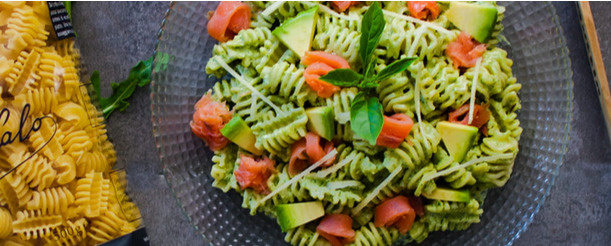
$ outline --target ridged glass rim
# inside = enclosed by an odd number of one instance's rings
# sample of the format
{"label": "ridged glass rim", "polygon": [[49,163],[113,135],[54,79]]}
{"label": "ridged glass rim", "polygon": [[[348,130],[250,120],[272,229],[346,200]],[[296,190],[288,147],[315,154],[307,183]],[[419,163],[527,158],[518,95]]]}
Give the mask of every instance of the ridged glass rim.
{"label": "ridged glass rim", "polygon": [[[563,48],[560,56],[569,69],[565,69],[562,77],[566,79],[567,89],[566,101],[567,99],[566,124],[564,127],[564,135],[562,139],[562,148],[559,154],[559,160],[551,172],[551,177],[545,188],[540,200],[531,212],[524,215],[528,218],[522,222],[516,224],[517,230],[515,234],[508,238],[507,245],[512,245],[528,227],[533,220],[535,215],[539,212],[546,199],[550,194],[551,189],[554,185],[559,172],[560,167],[564,164],[564,158],[567,153],[573,119],[574,101],[574,95],[573,91],[574,87],[572,64],[570,58],[565,35],[554,6],[549,2],[545,2],[546,8],[551,14],[552,19],[552,23],[556,26],[558,34],[557,40],[562,44]],[[151,118],[155,143],[162,166],[164,177],[180,210],[187,218],[189,222],[206,243],[213,244],[194,222],[176,193],[170,176],[175,175],[166,167],[167,159],[159,152],[162,146],[160,135],[161,129],[156,123],[159,117],[153,103],[155,102],[155,91],[151,89]],[[155,46],[153,68],[158,63],[157,54],[168,18],[174,11],[177,2],[172,1],[166,12],[159,31],[157,34],[157,40]],[[155,77],[156,72],[153,70],[152,75],[151,88],[155,88],[157,84]],[[505,5],[502,1],[499,5]]]}

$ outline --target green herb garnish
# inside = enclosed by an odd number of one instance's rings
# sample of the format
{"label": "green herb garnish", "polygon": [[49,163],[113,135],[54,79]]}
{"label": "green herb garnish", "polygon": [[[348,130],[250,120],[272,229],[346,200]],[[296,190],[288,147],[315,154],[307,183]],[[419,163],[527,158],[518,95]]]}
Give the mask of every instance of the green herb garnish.
{"label": "green herb garnish", "polygon": [[111,113],[115,110],[123,111],[130,105],[126,100],[132,95],[137,87],[143,87],[151,83],[151,69],[153,60],[153,56],[147,60],[138,62],[131,70],[127,79],[119,83],[110,83],[113,91],[111,97],[104,98],[100,96],[100,80],[99,71],[94,71],[90,80],[94,88],[94,90],[99,99],[99,103],[101,107],[104,117],[108,118]]}
{"label": "green herb garnish", "polygon": [[361,37],[360,42],[359,55],[363,65],[364,75],[358,73],[350,69],[336,69],[319,78],[329,83],[342,87],[357,87],[361,89],[357,94],[351,104],[350,116],[351,126],[352,130],[360,137],[366,140],[371,144],[375,144],[383,126],[383,108],[376,95],[373,89],[377,87],[379,82],[405,70],[417,58],[404,58],[391,63],[376,75],[372,75],[375,64],[371,59],[374,51],[378,44],[385,26],[384,16],[381,8],[378,2],[374,2],[364,15],[361,24]]}

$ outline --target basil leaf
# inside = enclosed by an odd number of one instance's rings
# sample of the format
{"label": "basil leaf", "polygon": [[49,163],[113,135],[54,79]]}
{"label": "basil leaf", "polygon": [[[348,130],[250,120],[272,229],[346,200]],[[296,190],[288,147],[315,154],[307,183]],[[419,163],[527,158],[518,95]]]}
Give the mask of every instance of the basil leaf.
{"label": "basil leaf", "polygon": [[370,89],[375,88],[379,85],[375,79],[376,78],[368,78],[364,80],[359,84],[359,88],[364,89]]}
{"label": "basil leaf", "polygon": [[364,75],[368,78],[370,69],[369,63],[374,50],[378,43],[384,29],[385,25],[384,15],[378,2],[374,2],[369,8],[364,15],[361,24],[361,35],[360,42],[359,53],[363,66],[366,70]]}
{"label": "basil leaf", "polygon": [[376,75],[376,79],[374,80],[381,81],[387,79],[395,74],[399,73],[407,69],[416,58],[403,58],[392,63],[386,67]]}
{"label": "basil leaf", "polygon": [[351,104],[350,117],[351,122],[350,122],[352,130],[359,136],[369,142],[370,144],[375,145],[377,138],[381,131],[383,123],[383,119],[382,106],[377,98],[369,96],[363,92],[359,92],[355,97]]}
{"label": "basil leaf", "polygon": [[344,87],[349,87],[358,86],[361,79],[363,79],[363,76],[356,72],[350,69],[336,69],[331,71],[325,75],[321,76],[319,79],[337,86]]}

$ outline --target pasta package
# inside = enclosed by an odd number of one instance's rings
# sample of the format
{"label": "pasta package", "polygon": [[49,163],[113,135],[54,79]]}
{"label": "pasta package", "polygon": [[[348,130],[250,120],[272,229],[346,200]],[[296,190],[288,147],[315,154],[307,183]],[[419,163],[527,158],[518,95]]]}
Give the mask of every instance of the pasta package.
{"label": "pasta package", "polygon": [[481,219],[486,195],[490,189],[504,186],[511,175],[522,130],[517,114],[521,107],[518,92],[521,86],[512,74],[513,62],[500,44],[504,8],[493,2],[295,2],[222,2],[208,21],[207,32],[218,41],[205,67],[205,73],[218,79],[194,106],[191,129],[214,153],[211,170],[212,186],[227,192],[233,190],[243,197],[242,207],[254,214],[262,213],[276,219],[281,230],[286,233],[285,241],[293,245],[391,245],[401,242],[421,242],[435,232],[464,230]]}
{"label": "pasta package", "polygon": [[[70,33],[69,19],[57,15],[65,14],[62,2],[1,2],[0,7],[0,206],[0,245],[95,245],[103,243],[142,228],[139,210],[126,194],[126,179],[124,170],[116,165],[116,153],[107,136],[103,116],[95,105],[96,101],[90,97],[91,86],[83,83],[79,75],[79,52]],[[58,25],[56,19],[65,23]]]}

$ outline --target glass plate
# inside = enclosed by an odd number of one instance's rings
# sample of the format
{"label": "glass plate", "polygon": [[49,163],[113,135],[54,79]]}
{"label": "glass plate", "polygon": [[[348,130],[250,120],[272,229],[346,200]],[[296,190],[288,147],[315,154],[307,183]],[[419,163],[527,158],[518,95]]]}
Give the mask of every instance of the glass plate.
{"label": "glass plate", "polygon": [[[519,115],[523,131],[519,144],[520,149],[511,178],[503,188],[493,189],[485,201],[481,223],[474,224],[467,231],[434,233],[423,244],[490,245],[510,245],[525,230],[542,205],[554,182],[566,151],[572,117],[573,81],[565,39],[553,7],[550,3],[536,2],[501,3],[507,6],[504,22],[504,34],[511,46],[505,47],[514,63],[513,74],[523,86],[520,92],[523,107]],[[217,81],[205,75],[205,66],[216,40],[209,37],[206,30],[207,13],[215,8],[218,3],[206,2],[174,2],[170,7],[159,34],[156,59],[156,66],[163,58],[167,63],[167,69],[153,72],[152,93],[152,118],[155,138],[166,179],[187,216],[206,242],[216,245],[284,245],[284,237],[275,221],[263,215],[250,216],[247,209],[241,208],[242,198],[237,192],[224,193],[220,190],[212,187],[212,179],[210,175],[212,152],[205,147],[202,141],[192,134],[189,125],[192,116],[194,103]]]}

